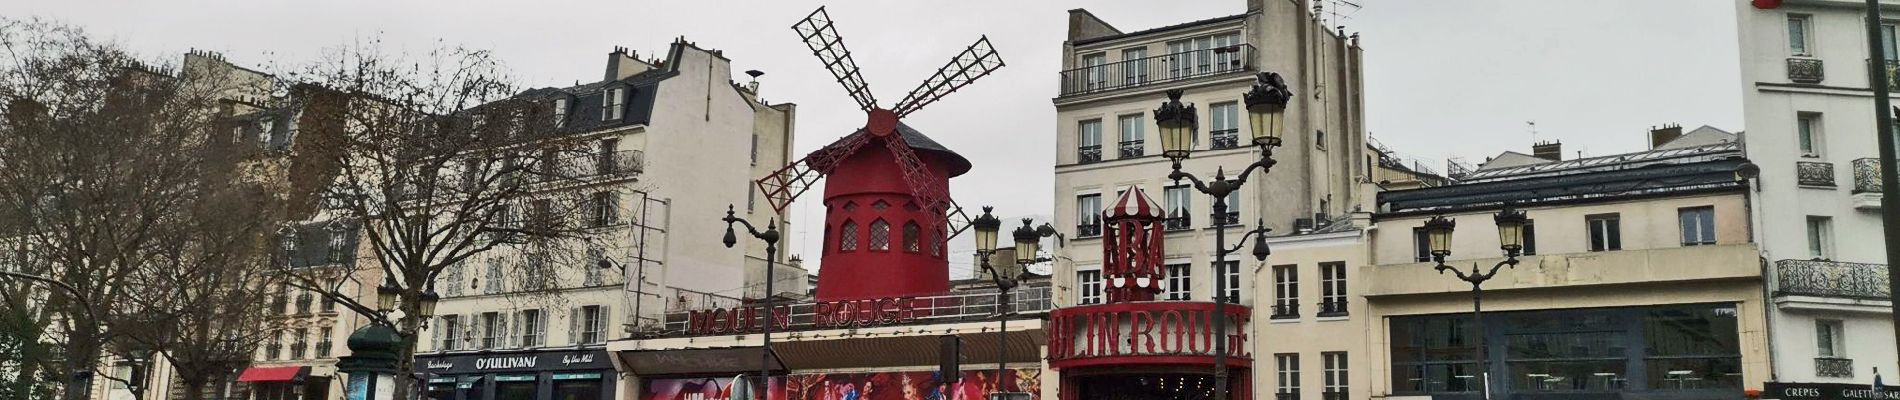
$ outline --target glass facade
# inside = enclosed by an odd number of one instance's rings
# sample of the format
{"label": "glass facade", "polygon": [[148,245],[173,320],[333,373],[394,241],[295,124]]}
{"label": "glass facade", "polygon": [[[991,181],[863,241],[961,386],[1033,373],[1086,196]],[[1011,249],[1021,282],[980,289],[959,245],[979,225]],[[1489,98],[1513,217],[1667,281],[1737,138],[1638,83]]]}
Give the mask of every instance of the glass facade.
{"label": "glass facade", "polygon": [[[1488,366],[1493,377],[1493,398],[1621,398],[1632,394],[1662,398],[1739,398],[1743,387],[1736,305],[1730,303],[1618,308],[1485,313]],[[1470,314],[1391,317],[1392,387],[1395,394],[1467,395],[1475,398],[1481,381],[1476,361],[1476,342]]]}

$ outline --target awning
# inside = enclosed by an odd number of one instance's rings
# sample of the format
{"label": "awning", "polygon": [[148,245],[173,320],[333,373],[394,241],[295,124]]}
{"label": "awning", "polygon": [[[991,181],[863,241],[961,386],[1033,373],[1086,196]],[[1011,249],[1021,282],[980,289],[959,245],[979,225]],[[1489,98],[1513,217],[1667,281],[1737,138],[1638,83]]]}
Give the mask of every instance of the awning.
{"label": "awning", "polygon": [[299,382],[309,375],[310,366],[287,366],[285,367],[250,367],[241,373],[238,382]]}

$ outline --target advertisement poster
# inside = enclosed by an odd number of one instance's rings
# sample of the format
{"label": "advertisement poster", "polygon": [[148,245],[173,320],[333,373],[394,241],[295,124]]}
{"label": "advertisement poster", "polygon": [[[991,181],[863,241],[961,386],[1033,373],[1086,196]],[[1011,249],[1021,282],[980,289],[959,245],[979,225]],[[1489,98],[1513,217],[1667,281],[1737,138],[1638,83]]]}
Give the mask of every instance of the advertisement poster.
{"label": "advertisement poster", "polygon": [[[835,373],[825,374],[796,374],[773,380],[770,400],[983,400],[996,389],[995,370],[964,371],[961,380],[955,383],[947,382],[935,371]],[[662,379],[647,379],[640,400],[730,400],[732,378]],[[1027,392],[1034,396],[1040,393],[1039,371],[1031,369],[1006,370],[1004,390]]]}

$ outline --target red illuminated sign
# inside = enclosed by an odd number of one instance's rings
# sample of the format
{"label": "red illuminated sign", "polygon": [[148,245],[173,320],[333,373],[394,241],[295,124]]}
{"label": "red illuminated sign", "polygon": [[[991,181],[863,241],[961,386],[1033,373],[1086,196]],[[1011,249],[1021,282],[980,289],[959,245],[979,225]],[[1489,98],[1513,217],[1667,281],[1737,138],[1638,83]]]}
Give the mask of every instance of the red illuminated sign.
{"label": "red illuminated sign", "polygon": [[[775,330],[843,328],[910,323],[929,313],[918,309],[919,301],[913,297],[886,298],[804,303],[775,306],[771,318]],[[762,331],[764,326],[763,306],[748,306],[736,308],[719,308],[707,310],[689,311],[686,334],[711,334],[742,333]]]}
{"label": "red illuminated sign", "polygon": [[1057,367],[1087,365],[1109,362],[1138,362],[1184,364],[1211,363],[1217,335],[1227,341],[1228,355],[1240,363],[1251,358],[1245,327],[1250,314],[1245,306],[1227,305],[1226,335],[1218,335],[1211,329],[1214,308],[1212,303],[1186,302],[1136,302],[1056,309],[1050,316],[1049,358]]}

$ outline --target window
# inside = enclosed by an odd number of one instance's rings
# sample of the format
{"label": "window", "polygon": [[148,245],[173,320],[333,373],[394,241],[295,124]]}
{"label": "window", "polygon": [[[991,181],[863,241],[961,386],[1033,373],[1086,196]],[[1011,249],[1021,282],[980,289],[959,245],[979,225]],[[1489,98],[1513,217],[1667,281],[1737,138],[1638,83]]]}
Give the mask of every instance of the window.
{"label": "window", "polygon": [[1132,48],[1123,49],[1121,53],[1121,69],[1123,85],[1137,85],[1148,81],[1148,70],[1144,58],[1146,58],[1146,47],[1136,47]]}
{"label": "window", "polygon": [[1086,87],[1090,89],[1100,89],[1105,87],[1107,83],[1107,62],[1106,55],[1102,53],[1095,53],[1082,56],[1080,61],[1083,66],[1088,68]]}
{"label": "window", "polygon": [[935,236],[929,240],[931,244],[931,254],[934,256],[944,256],[943,249],[946,240],[946,236],[941,228],[935,231]]}
{"label": "window", "polygon": [[1881,24],[1881,44],[1883,51],[1883,57],[1891,66],[1893,61],[1900,60],[1900,55],[1896,55],[1896,39],[1895,35],[1896,25],[1889,23]]}
{"label": "window", "polygon": [[1713,206],[1682,208],[1678,210],[1682,246],[1707,245],[1716,244],[1716,233],[1714,227]]}
{"label": "window", "polygon": [[481,321],[482,333],[480,349],[494,349],[502,347],[502,344],[505,339],[504,332],[505,332],[504,323],[499,313],[495,312],[488,312],[481,314]]}
{"label": "window", "polygon": [[1788,34],[1790,53],[1797,56],[1810,56],[1810,45],[1811,17],[1807,15],[1790,14],[1788,17]]}
{"label": "window", "polygon": [[839,242],[839,251],[855,251],[858,247],[859,238],[857,225],[854,221],[846,220],[840,229]]}
{"label": "window", "polygon": [[1078,163],[1089,163],[1101,161],[1102,157],[1101,147],[1102,121],[1098,119],[1081,121],[1078,125]]}
{"label": "window", "polygon": [[1319,264],[1322,279],[1321,284],[1322,289],[1320,307],[1317,316],[1342,316],[1347,314],[1347,291],[1346,267],[1344,262],[1324,262]]}
{"label": "window", "polygon": [[1323,399],[1328,400],[1344,400],[1348,389],[1348,361],[1346,352],[1322,352],[1323,368]]}
{"label": "window", "polygon": [[320,306],[319,311],[327,313],[334,312],[337,304],[336,298],[326,295],[320,295]]}
{"label": "window", "polygon": [[466,282],[464,274],[464,262],[457,262],[445,267],[446,271],[442,275],[441,281],[436,285],[443,289],[442,295],[445,297],[458,297],[463,294],[462,289]]}
{"label": "window", "polygon": [[1821,216],[1807,216],[1806,221],[1806,228],[1810,258],[1817,259],[1833,259],[1833,243],[1831,223],[1831,217]]}
{"label": "window", "polygon": [[913,253],[917,253],[922,251],[921,245],[923,241],[921,227],[915,221],[907,222],[903,228],[903,238],[905,251]]}
{"label": "window", "polygon": [[1817,356],[1824,358],[1845,358],[1844,333],[1842,320],[1815,320],[1816,332]]}
{"label": "window", "polygon": [[552,208],[552,201],[544,199],[542,200],[536,200],[530,203],[529,218],[532,225],[531,229],[544,235],[554,229],[555,218]]}
{"label": "window", "polygon": [[1618,213],[1586,216],[1586,223],[1589,235],[1589,251],[1611,251],[1620,250],[1620,221]]}
{"label": "window", "polygon": [[1796,129],[1798,148],[1802,157],[1815,158],[1821,157],[1822,153],[1821,136],[1821,113],[1802,112],[1797,114],[1797,125]]}
{"label": "window", "polygon": [[1102,207],[1100,194],[1077,195],[1077,237],[1089,237],[1101,235],[1101,221]]}
{"label": "window", "polygon": [[438,340],[437,350],[458,350],[456,338],[462,330],[459,318],[455,315],[446,315],[440,317],[440,322],[437,331],[435,335]]}
{"label": "window", "polygon": [[1077,279],[1078,305],[1100,304],[1103,300],[1102,275],[1100,270],[1085,270],[1083,271],[1077,271]]}
{"label": "window", "polygon": [[350,232],[344,228],[338,227],[334,227],[329,230],[330,236],[327,250],[329,263],[342,263],[347,261],[350,256],[350,249],[348,245]]}
{"label": "window", "polygon": [[1277,398],[1286,399],[1299,399],[1299,355],[1295,353],[1274,354],[1277,380],[1276,388]]}
{"label": "window", "polygon": [[583,285],[588,287],[599,286],[603,284],[603,272],[612,267],[612,261],[605,254],[604,250],[598,249],[588,249],[589,265],[582,270],[584,270]]}
{"label": "window", "polygon": [[1223,277],[1226,281],[1226,302],[1230,304],[1237,304],[1241,302],[1242,284],[1238,261],[1227,261],[1223,269]]}
{"label": "window", "polygon": [[617,193],[609,191],[603,191],[592,194],[592,223],[594,227],[605,227],[617,223],[618,205]]}
{"label": "window", "polygon": [[1238,224],[1240,220],[1240,212],[1241,206],[1239,189],[1228,193],[1223,204],[1226,212],[1217,214],[1211,214],[1211,225],[1217,225],[1223,224],[1230,225]]}
{"label": "window", "polygon": [[756,133],[754,133],[751,138],[750,151],[750,161],[752,165],[757,165],[759,150],[759,144],[760,136]]}
{"label": "window", "polygon": [[266,358],[269,360],[277,360],[282,358],[282,344],[284,340],[285,332],[280,329],[274,331],[271,337],[267,342],[265,348]]}
{"label": "window", "polygon": [[594,305],[580,307],[571,322],[577,324],[577,344],[589,344],[600,343],[603,339],[603,334],[605,322],[605,313],[602,306]]}
{"label": "window", "polygon": [[1169,54],[1179,54],[1169,60],[1169,73],[1171,78],[1183,78],[1231,71],[1240,68],[1241,59],[1239,54],[1229,52],[1232,47],[1241,44],[1238,33],[1225,33],[1167,42]]}
{"label": "window", "polygon": [[869,249],[875,251],[888,251],[890,242],[890,228],[888,223],[880,219],[881,220],[874,220],[870,226],[869,245]]}
{"label": "window", "polygon": [[315,346],[315,358],[330,358],[334,343],[332,339],[333,335],[333,327],[325,327],[318,328],[317,333],[318,335]]}
{"label": "window", "polygon": [[620,140],[617,138],[604,138],[599,143],[596,152],[596,174],[601,175],[609,175],[619,172],[619,160],[616,156],[618,153],[618,145]]}
{"label": "window", "polygon": [[1134,114],[1130,115],[1123,115],[1118,118],[1120,139],[1119,146],[1119,158],[1133,158],[1144,155],[1145,145],[1143,127],[1144,123],[1142,114]]}
{"label": "window", "polygon": [[1320,150],[1325,150],[1326,146],[1326,133],[1322,130],[1316,130],[1315,147]]}
{"label": "window", "polygon": [[1178,186],[1171,186],[1164,189],[1165,205],[1168,209],[1164,227],[1169,230],[1191,229],[1192,188],[1185,185]]}
{"label": "window", "polygon": [[299,239],[298,234],[295,228],[284,228],[282,232],[280,247],[283,259],[287,265],[296,265],[294,262],[296,250],[299,246]]}
{"label": "window", "polygon": [[1414,262],[1429,262],[1433,261],[1430,246],[1430,240],[1428,232],[1423,227],[1413,228],[1413,235],[1415,251]]}
{"label": "window", "polygon": [[305,359],[309,345],[307,328],[297,328],[292,331],[292,344],[290,352],[290,359]]}
{"label": "window", "polygon": [[1534,220],[1527,219],[1521,230],[1523,236],[1522,243],[1523,247],[1521,251],[1522,255],[1533,255],[1537,254],[1536,247],[1536,238],[1534,226]]}
{"label": "window", "polygon": [[558,98],[553,101],[553,126],[556,128],[564,127],[568,114],[568,99],[564,98]]}
{"label": "window", "polygon": [[300,291],[296,298],[296,314],[301,315],[310,314],[313,298],[312,294],[306,291]]}
{"label": "window", "polygon": [[1234,102],[1214,103],[1210,108],[1210,136],[1212,138],[1211,149],[1222,149],[1239,147],[1238,133],[1240,124],[1238,103]]}
{"label": "window", "polygon": [[485,278],[487,282],[484,290],[484,294],[496,294],[503,291],[502,279],[503,275],[503,261],[497,258],[492,258],[487,261],[487,268]]}
{"label": "window", "polygon": [[602,121],[613,120],[617,120],[623,117],[626,88],[613,88],[603,92],[602,115]]}
{"label": "window", "polygon": [[1299,314],[1298,307],[1298,281],[1296,265],[1277,265],[1272,267],[1274,283],[1274,301],[1271,312],[1271,318],[1278,319],[1297,318]]}
{"label": "window", "polygon": [[544,345],[545,329],[545,316],[543,312],[537,309],[521,310],[516,316],[519,335],[519,343],[521,347],[527,348],[536,347]]}
{"label": "window", "polygon": [[1164,299],[1184,301],[1192,299],[1192,265],[1185,263],[1165,265],[1166,276],[1164,282]]}

